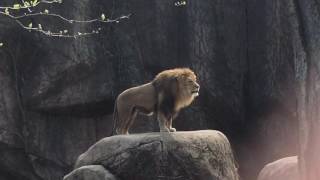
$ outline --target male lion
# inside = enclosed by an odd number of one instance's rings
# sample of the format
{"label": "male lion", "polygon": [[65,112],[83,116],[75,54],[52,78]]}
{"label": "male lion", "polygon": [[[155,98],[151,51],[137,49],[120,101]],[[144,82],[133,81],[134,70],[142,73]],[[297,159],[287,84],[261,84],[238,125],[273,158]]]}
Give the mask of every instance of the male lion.
{"label": "male lion", "polygon": [[114,120],[114,124],[113,133],[120,134],[129,134],[128,131],[133,123],[136,116],[139,112],[149,116],[155,113],[160,127],[160,132],[174,132],[177,130],[172,127],[172,121],[183,107],[190,105],[194,98],[198,96],[200,87],[196,80],[196,76],[193,71],[188,68],[177,68],[163,71],[156,76],[153,81],[139,86],[128,89],[121,93],[116,99],[113,118]]}

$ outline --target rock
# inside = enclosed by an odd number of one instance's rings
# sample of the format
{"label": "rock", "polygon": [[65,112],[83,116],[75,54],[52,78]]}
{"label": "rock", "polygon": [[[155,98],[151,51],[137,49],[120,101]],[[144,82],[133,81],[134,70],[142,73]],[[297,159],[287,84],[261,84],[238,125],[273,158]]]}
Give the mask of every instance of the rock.
{"label": "rock", "polygon": [[[0,65],[0,133],[0,179],[8,179],[12,180],[19,179],[26,179],[39,180],[33,169],[25,152],[24,147],[24,138],[21,130],[22,125],[24,124],[21,110],[22,110],[18,93],[19,91],[16,86],[17,84],[15,77],[17,76],[16,65],[15,59],[0,48],[0,58],[1,56]],[[6,19],[1,17],[0,20],[0,31],[10,31],[10,26],[3,27],[2,24],[6,24]]]}
{"label": "rock", "polygon": [[289,157],[283,158],[268,164],[263,168],[259,174],[258,180],[299,180],[298,167],[298,161],[297,156],[291,156],[293,157]]}
{"label": "rock", "polygon": [[100,165],[90,165],[88,166],[84,166],[77,169],[73,171],[64,177],[63,180],[116,180],[116,178],[108,171],[102,166]]}
{"label": "rock", "polygon": [[[17,160],[14,156],[8,161],[0,162],[0,166],[5,173],[0,172],[0,177],[18,174],[16,166],[8,162],[13,161],[20,165],[32,175],[34,170],[42,179],[61,179],[64,174],[69,171],[78,155],[99,139],[107,136],[111,133],[113,104],[116,95],[126,88],[150,81],[155,74],[167,68],[182,66],[188,66],[197,73],[201,87],[200,95],[192,106],[181,112],[173,124],[179,130],[219,129],[226,133],[233,144],[242,171],[243,179],[250,180],[256,177],[263,163],[285,154],[297,153],[297,121],[296,106],[298,102],[298,115],[307,127],[318,127],[317,124],[309,124],[310,119],[299,115],[305,112],[307,101],[312,112],[307,112],[318,122],[317,107],[313,104],[318,87],[318,76],[312,74],[307,78],[307,72],[318,73],[319,31],[318,4],[310,0],[290,0],[286,1],[252,0],[211,1],[213,0],[188,1],[186,6],[175,6],[173,0],[142,0],[138,2],[134,0],[68,0],[58,6],[46,7],[56,13],[72,19],[88,19],[100,17],[101,13],[106,13],[107,18],[115,18],[123,15],[132,14],[130,19],[117,23],[72,25],[65,27],[58,18],[42,18],[26,19],[24,23],[42,24],[46,30],[59,30],[66,27],[70,32],[83,32],[98,27],[103,28],[99,34],[84,38],[51,38],[40,34],[27,32],[9,18],[0,16],[0,41],[5,44],[0,49],[0,143],[8,149],[0,150],[0,154],[18,148],[24,156],[33,158]],[[131,128],[136,132],[154,131],[154,121],[141,121],[143,125],[135,124],[137,128]],[[300,132],[303,144],[314,146],[317,153],[319,145],[309,141],[304,137],[318,137],[318,134],[307,136]],[[307,151],[302,157],[307,156],[306,161],[320,161]],[[306,57],[312,58],[314,63],[308,70],[306,63]],[[301,87],[296,96],[295,79],[300,80]],[[12,0],[3,0],[0,4],[12,6]],[[304,88],[305,84],[313,84],[306,93]],[[311,128],[301,128],[314,133],[320,132]],[[317,166],[310,164],[306,170]]]}
{"label": "rock", "polygon": [[154,180],[170,178],[182,180],[205,180],[209,179],[222,180],[238,180],[238,175],[237,170],[230,145],[228,140],[220,131],[206,130],[201,131],[178,132],[172,133],[150,133],[126,135],[120,135],[104,138],[89,148],[86,152],[79,156],[74,168],[80,168],[91,164],[102,165],[120,179],[127,180],[139,180],[143,179]]}
{"label": "rock", "polygon": [[301,179],[308,180],[319,180],[320,176],[320,158],[319,154],[320,150],[320,143],[319,139],[320,133],[320,113],[320,73],[320,63],[319,59],[320,51],[320,10],[319,12],[320,4],[313,4],[314,1],[306,0],[298,0],[297,4],[297,8],[300,12],[300,27],[304,27],[301,35],[304,41],[302,41],[304,46],[306,55],[304,61],[299,61],[296,70],[302,72],[298,78],[298,87],[297,114],[299,121],[300,128],[299,129],[299,140],[300,144],[299,153],[299,166]]}

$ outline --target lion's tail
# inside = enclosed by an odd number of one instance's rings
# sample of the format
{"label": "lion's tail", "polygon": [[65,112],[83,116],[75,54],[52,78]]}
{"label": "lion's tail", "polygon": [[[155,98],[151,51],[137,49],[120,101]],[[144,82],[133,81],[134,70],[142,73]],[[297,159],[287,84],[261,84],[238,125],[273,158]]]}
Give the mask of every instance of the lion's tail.
{"label": "lion's tail", "polygon": [[116,129],[119,117],[118,116],[117,102],[116,100],[114,105],[113,120],[113,127],[111,136],[117,134]]}

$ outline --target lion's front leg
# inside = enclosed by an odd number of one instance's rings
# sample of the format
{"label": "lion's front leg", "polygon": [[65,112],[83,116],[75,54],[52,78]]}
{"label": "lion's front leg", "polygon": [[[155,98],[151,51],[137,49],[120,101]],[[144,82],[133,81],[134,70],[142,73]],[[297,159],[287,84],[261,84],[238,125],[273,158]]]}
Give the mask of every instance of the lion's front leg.
{"label": "lion's front leg", "polygon": [[160,132],[170,132],[170,131],[166,125],[167,121],[167,120],[163,113],[162,112],[158,112],[157,114],[157,118],[160,130]]}
{"label": "lion's front leg", "polygon": [[167,126],[170,132],[176,132],[176,129],[172,127],[173,118],[172,117],[168,119],[170,120],[167,121]]}

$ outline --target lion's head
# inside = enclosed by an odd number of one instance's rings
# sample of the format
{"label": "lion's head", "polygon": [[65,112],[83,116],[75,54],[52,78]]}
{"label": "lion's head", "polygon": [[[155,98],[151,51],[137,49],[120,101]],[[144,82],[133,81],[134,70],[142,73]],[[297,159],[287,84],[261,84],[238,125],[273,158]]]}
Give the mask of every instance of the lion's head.
{"label": "lion's head", "polygon": [[188,68],[174,68],[176,69],[172,69],[163,71],[156,76],[154,80],[160,87],[160,89],[164,89],[168,91],[165,92],[169,92],[175,97],[176,103],[175,102],[176,108],[177,111],[183,107],[190,105],[194,98],[198,96],[200,87],[198,83],[196,81],[196,76],[194,72]]}

